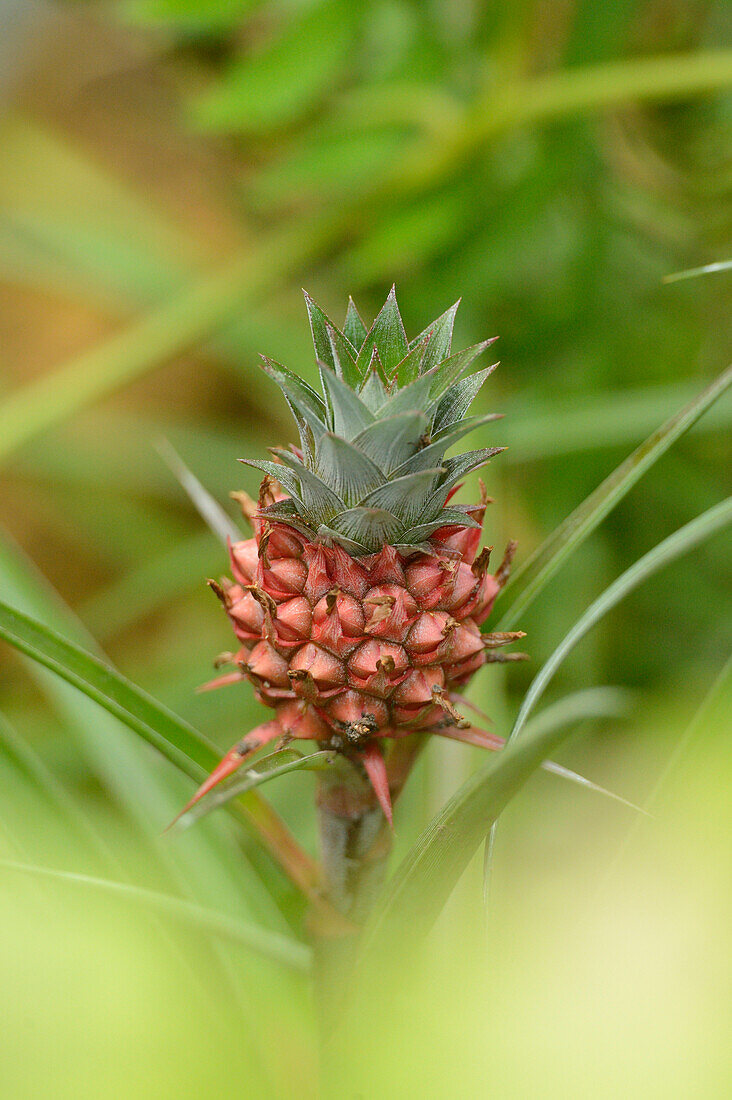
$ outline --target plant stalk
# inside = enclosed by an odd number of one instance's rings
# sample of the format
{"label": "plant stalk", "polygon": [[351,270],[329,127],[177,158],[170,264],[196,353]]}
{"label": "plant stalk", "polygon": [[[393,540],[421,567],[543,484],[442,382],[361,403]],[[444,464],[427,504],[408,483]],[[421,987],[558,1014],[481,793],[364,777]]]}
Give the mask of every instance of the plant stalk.
{"label": "plant stalk", "polygon": [[[345,931],[319,921],[314,914],[311,925],[313,936],[315,987],[323,1039],[331,1034],[347,992],[349,975],[354,964],[361,930],[382,890],[392,845],[392,833],[358,757],[339,756],[333,767],[320,775],[316,798],[319,819],[323,877],[328,903],[349,922]],[[416,733],[389,743],[386,756],[387,771],[392,802],[396,801],[427,737]]]}

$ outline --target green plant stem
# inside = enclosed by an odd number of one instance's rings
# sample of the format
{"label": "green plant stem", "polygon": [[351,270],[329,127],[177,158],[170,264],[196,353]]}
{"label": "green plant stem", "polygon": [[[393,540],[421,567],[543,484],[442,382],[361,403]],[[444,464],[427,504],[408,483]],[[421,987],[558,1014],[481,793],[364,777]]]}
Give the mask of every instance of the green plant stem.
{"label": "green plant stem", "polygon": [[317,803],[324,884],[330,904],[346,917],[352,929],[349,933],[335,936],[317,920],[312,921],[314,958],[314,974],[321,1032],[324,1038],[329,1034],[341,1003],[359,935],[360,925],[370,907],[368,898],[377,892],[382,880],[391,845],[391,838],[382,812],[366,779],[345,758],[340,758],[330,773],[318,778]]}
{"label": "green plant stem", "polygon": [[432,136],[408,154],[382,187],[407,191],[436,184],[453,168],[467,160],[490,139],[520,126],[580,115],[638,101],[659,102],[707,94],[732,86],[732,50],[713,50],[692,54],[672,55],[611,62],[555,72],[490,89],[469,108],[461,126],[451,125],[437,136]]}
{"label": "green plant stem", "polygon": [[[371,913],[383,887],[392,843],[391,831],[365,774],[341,756],[328,771],[320,773],[317,796],[323,874],[328,901],[350,924],[352,930],[344,935],[342,930],[333,931],[316,919],[312,921],[315,983],[320,1018],[321,1034],[324,1040],[330,1035],[343,1002],[355,961],[361,930]],[[396,801],[426,740],[420,733],[396,740],[388,748],[387,767],[392,803]]]}

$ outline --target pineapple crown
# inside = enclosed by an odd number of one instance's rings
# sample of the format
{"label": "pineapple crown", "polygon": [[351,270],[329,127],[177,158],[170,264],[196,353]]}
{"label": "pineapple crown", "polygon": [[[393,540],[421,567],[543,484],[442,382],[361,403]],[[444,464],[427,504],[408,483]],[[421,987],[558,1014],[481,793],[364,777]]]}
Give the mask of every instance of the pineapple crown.
{"label": "pineapple crown", "polygon": [[296,421],[300,437],[300,449],[271,448],[276,461],[241,460],[277,480],[289,497],[262,507],[261,515],[289,524],[310,539],[334,540],[354,556],[369,555],[388,543],[403,552],[430,551],[429,538],[437,529],[449,525],[477,527],[468,507],[447,504],[461,477],[482,466],[503,448],[483,448],[445,459],[446,452],[465,435],[500,415],[466,416],[473,401],[495,364],[468,375],[475,360],[495,340],[488,340],[451,355],[452,330],[459,301],[429,325],[418,337],[408,342],[393,287],[384,305],[368,331],[351,298],[342,330],[305,294],[322,389],[322,396],[288,368],[262,355],[265,370],[281,388]]}

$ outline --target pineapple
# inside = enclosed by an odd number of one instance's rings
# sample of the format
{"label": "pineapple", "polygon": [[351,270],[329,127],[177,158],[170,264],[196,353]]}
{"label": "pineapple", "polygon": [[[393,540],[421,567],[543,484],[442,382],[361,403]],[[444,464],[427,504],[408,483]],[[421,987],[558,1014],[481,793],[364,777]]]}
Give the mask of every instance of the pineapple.
{"label": "pineapple", "polygon": [[265,473],[257,505],[239,493],[255,536],[229,546],[233,582],[210,583],[226,609],[240,648],[227,656],[236,669],[207,686],[249,680],[259,701],[275,711],[275,717],[251,732],[232,748],[191,800],[189,807],[267,743],[307,738],[335,751],[356,767],[391,824],[393,797],[402,786],[412,756],[394,748],[401,738],[413,745],[431,733],[496,748],[498,740],[472,727],[457,711],[458,693],[484,663],[523,657],[499,654],[497,649],[523,635],[480,633],[510,566],[513,543],[495,575],[489,571],[489,549],[478,550],[488,496],[469,506],[451,502],[463,476],[485,465],[502,447],[483,448],[447,458],[446,453],[462,438],[497,415],[468,416],[470,405],[496,364],[468,374],[476,359],[493,340],[451,354],[451,338],[457,303],[408,343],[393,289],[368,332],[351,299],[342,330],[306,295],[323,396],[285,367],[264,357],[264,369],[282,390],[299,430],[300,448],[272,448],[275,461],[242,460]]}

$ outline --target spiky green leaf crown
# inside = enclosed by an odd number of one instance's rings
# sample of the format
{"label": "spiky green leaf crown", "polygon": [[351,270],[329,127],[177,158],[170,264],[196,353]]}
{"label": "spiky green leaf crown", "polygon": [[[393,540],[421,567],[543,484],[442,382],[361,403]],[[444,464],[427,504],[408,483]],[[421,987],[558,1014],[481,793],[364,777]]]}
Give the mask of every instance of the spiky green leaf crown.
{"label": "spiky green leaf crown", "polygon": [[444,525],[478,526],[464,507],[447,505],[447,496],[461,478],[488,462],[501,448],[484,448],[446,459],[445,454],[460,438],[497,416],[465,416],[494,365],[468,375],[471,365],[494,340],[487,340],[453,355],[450,350],[457,303],[408,343],[393,288],[368,332],[351,299],[342,331],[335,325],[306,293],[306,299],[323,393],[322,397],[301,378],[277,362],[263,356],[265,370],[279,384],[297,423],[301,444],[300,454],[273,447],[278,462],[242,460],[276,479],[290,497],[267,507],[264,514],[285,520],[311,539],[328,537],[356,556],[372,553],[388,543],[404,551],[425,550],[431,534]]}

